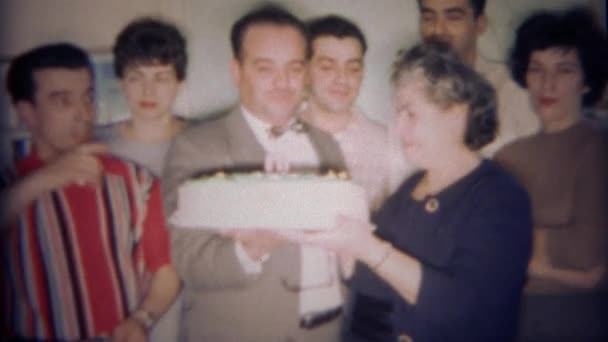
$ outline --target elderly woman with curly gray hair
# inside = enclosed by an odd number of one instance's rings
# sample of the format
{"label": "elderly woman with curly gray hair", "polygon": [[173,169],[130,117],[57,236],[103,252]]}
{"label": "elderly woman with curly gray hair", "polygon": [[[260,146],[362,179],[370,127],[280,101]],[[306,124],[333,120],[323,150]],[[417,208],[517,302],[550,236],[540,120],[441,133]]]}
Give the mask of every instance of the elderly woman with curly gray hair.
{"label": "elderly woman with curly gray hair", "polygon": [[351,280],[352,299],[345,330],[345,341],[511,341],[514,337],[520,298],[531,248],[531,214],[527,193],[507,172],[493,162],[480,157],[478,150],[493,139],[497,128],[495,92],[488,82],[466,65],[444,43],[430,42],[400,54],[394,65],[392,79],[400,140],[406,158],[422,170],[407,179],[369,223],[341,216],[333,230],[289,234],[293,240],[335,251],[343,258],[354,258],[360,261]]}

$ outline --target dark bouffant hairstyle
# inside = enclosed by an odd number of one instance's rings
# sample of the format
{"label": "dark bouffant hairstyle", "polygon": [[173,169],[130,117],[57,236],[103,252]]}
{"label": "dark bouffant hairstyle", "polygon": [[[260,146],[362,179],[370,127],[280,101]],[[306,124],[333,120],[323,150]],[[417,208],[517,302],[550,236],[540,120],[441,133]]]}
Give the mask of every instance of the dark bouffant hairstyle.
{"label": "dark bouffant hairstyle", "polygon": [[421,73],[426,83],[426,92],[430,101],[443,109],[455,104],[464,104],[468,106],[467,124],[464,136],[464,144],[472,150],[477,150],[494,140],[498,127],[496,108],[496,96],[495,91],[488,81],[463,62],[445,42],[433,40],[415,46],[407,51],[401,51],[393,65],[391,80],[395,87],[399,87],[401,81],[408,82],[403,76]]}
{"label": "dark bouffant hairstyle", "polygon": [[242,57],[242,47],[245,34],[250,27],[257,24],[271,24],[283,26],[290,26],[301,33],[306,43],[306,56],[310,57],[310,47],[308,43],[308,35],[306,27],[302,21],[282,7],[272,3],[266,3],[247,13],[235,22],[232,27],[230,37],[233,57],[239,61]]}
{"label": "dark bouffant hairstyle", "polygon": [[140,18],[130,23],[118,34],[113,48],[114,62],[114,71],[118,78],[122,78],[126,69],[129,65],[146,64],[168,64],[173,65],[177,78],[181,81],[185,79],[186,75],[187,60],[186,41],[184,37],[175,25],[169,23],[156,18]]}
{"label": "dark bouffant hairstyle", "polygon": [[93,68],[90,60],[86,52],[82,49],[69,43],[57,43],[37,47],[22,54],[13,59],[8,70],[7,77],[6,86],[12,102],[15,103],[23,100],[33,102],[36,89],[36,85],[34,79],[34,72],[42,69],[55,68],[75,69],[86,68],[93,74]]}
{"label": "dark bouffant hairstyle", "polygon": [[[477,18],[485,12],[486,0],[470,0],[470,4],[473,9],[473,14],[475,18]],[[420,5],[421,7],[421,1],[423,0],[418,0],[419,7]]]}
{"label": "dark bouffant hairstyle", "polygon": [[524,21],[517,30],[514,46],[510,54],[509,63],[513,79],[524,88],[526,87],[526,76],[532,52],[555,48],[565,51],[573,50],[577,52],[584,76],[584,82],[590,89],[583,97],[583,106],[593,105],[600,99],[608,79],[608,41],[604,33],[597,26],[593,16],[588,10],[581,7],[576,7],[562,12],[540,11],[533,14]]}
{"label": "dark bouffant hairstyle", "polygon": [[307,22],[307,25],[309,37],[309,43],[312,49],[312,42],[316,39],[322,36],[331,36],[339,38],[355,38],[360,44],[364,55],[367,50],[367,44],[365,36],[359,27],[351,21],[343,17],[335,15],[331,15],[323,17],[317,18]]}

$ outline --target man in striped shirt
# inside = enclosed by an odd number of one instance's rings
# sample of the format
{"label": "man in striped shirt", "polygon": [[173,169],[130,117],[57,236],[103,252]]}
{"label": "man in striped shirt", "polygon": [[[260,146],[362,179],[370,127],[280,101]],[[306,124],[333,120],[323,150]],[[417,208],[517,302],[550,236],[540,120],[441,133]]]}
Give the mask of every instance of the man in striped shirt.
{"label": "man in striped shirt", "polygon": [[179,288],[179,281],[170,260],[170,252],[158,181],[141,168],[106,155],[104,145],[89,143],[94,123],[93,69],[85,52],[71,44],[52,44],[30,50],[12,61],[7,77],[7,87],[16,111],[29,130],[32,141],[32,151],[16,164],[15,180],[3,189],[1,214],[3,267],[3,314],[8,337],[25,340],[77,340],[110,337],[115,341],[146,341],[146,330],[172,303]]}

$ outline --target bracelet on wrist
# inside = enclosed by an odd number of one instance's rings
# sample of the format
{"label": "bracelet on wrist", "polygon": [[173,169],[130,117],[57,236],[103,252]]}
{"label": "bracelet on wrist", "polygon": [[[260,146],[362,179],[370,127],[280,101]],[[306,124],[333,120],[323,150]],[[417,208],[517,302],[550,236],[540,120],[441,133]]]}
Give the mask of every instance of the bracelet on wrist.
{"label": "bracelet on wrist", "polygon": [[156,320],[153,314],[149,311],[145,309],[139,309],[135,310],[135,312],[130,316],[144,327],[144,330],[149,331],[156,321]]}

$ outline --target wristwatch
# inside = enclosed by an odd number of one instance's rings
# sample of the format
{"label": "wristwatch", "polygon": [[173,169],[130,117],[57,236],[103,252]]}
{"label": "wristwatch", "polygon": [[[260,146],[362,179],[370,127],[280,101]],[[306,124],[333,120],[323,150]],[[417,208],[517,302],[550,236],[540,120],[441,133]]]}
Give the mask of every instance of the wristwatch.
{"label": "wristwatch", "polygon": [[147,332],[154,324],[156,320],[151,312],[145,309],[139,308],[130,316],[142,325]]}

